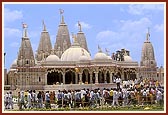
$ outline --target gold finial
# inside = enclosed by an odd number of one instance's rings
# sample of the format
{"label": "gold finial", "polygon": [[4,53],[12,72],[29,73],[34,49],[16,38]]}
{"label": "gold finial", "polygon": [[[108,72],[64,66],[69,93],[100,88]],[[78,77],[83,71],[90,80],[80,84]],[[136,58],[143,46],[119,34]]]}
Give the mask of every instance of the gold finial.
{"label": "gold finial", "polygon": [[77,34],[76,36],[73,32],[72,34],[72,37],[75,43],[76,41],[77,43]]}
{"label": "gold finial", "polygon": [[56,50],[52,49],[51,50],[51,54],[54,55],[54,51]]}
{"label": "gold finial", "polygon": [[79,31],[81,32],[82,31],[82,27],[81,26],[80,21],[78,21]]}

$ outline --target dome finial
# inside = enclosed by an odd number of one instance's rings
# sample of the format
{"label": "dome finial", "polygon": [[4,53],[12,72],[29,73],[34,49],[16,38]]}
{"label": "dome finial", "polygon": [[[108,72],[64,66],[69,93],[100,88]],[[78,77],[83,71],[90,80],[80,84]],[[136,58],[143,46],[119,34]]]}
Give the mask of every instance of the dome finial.
{"label": "dome finial", "polygon": [[27,28],[28,28],[27,24],[22,22],[23,32],[23,37],[27,37]]}
{"label": "dome finial", "polygon": [[149,42],[150,32],[149,33],[150,28],[148,26],[148,31],[146,37],[146,41]]}
{"label": "dome finial", "polygon": [[77,42],[77,35],[75,35],[72,31],[72,37],[74,41],[74,43]]}
{"label": "dome finial", "polygon": [[46,26],[44,22],[44,20],[42,21],[43,25],[43,31],[46,31]]}
{"label": "dome finial", "polygon": [[51,55],[54,55],[54,49],[51,49]]}
{"label": "dome finial", "polygon": [[99,45],[98,46],[98,52],[102,52],[102,51]]}
{"label": "dome finial", "polygon": [[79,31],[80,32],[82,32],[82,29],[80,21],[78,21]]}

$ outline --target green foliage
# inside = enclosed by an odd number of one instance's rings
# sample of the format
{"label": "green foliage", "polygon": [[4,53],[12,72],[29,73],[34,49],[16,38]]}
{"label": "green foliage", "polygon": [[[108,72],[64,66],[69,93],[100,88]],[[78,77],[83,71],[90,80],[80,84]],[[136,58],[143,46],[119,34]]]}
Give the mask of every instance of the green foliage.
{"label": "green foliage", "polygon": [[[25,109],[19,111],[162,111],[164,110],[164,106],[150,105],[144,105],[146,106],[139,105],[135,105],[137,106],[131,105],[133,106],[128,106],[124,107],[120,106],[116,107],[111,106],[107,106],[91,107],[87,107],[71,108],[67,107],[63,108],[50,108],[52,109],[41,108]],[[14,110],[17,111],[19,110]]]}

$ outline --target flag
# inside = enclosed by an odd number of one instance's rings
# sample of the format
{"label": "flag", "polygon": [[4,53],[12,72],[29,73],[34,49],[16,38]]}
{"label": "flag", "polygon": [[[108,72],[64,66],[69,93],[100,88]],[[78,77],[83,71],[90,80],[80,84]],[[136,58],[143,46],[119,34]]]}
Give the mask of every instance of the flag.
{"label": "flag", "polygon": [[60,10],[60,14],[63,14],[64,12],[64,10],[62,9],[58,9]]}
{"label": "flag", "polygon": [[104,49],[106,50],[104,51],[109,52],[107,48]]}
{"label": "flag", "polygon": [[148,26],[148,35],[150,38],[150,31],[149,33],[150,28]]}
{"label": "flag", "polygon": [[78,20],[78,26],[81,26],[80,22]]}
{"label": "flag", "polygon": [[23,23],[22,22],[22,27],[25,28],[29,27],[26,25],[28,24]]}
{"label": "flag", "polygon": [[98,49],[101,49],[99,45],[98,44]]}
{"label": "flag", "polygon": [[150,33],[148,33],[149,38],[150,37]]}
{"label": "flag", "polygon": [[98,51],[101,52],[102,52],[102,51],[99,45],[98,46]]}

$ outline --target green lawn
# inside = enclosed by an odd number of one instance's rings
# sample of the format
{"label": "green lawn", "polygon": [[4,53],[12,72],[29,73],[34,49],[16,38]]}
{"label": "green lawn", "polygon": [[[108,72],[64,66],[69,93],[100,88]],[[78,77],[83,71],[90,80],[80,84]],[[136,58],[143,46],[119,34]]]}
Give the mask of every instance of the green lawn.
{"label": "green lawn", "polygon": [[[103,106],[97,107],[88,107],[72,108],[67,107],[65,108],[56,108],[48,109],[44,108],[40,109],[35,108],[33,109],[24,109],[21,111],[164,111],[164,106],[150,105],[146,106],[148,105],[144,106],[135,106],[119,107],[104,106],[102,107]],[[19,110],[14,110],[17,111]]]}

